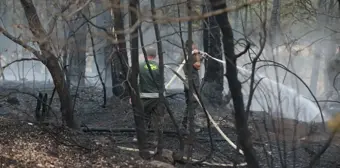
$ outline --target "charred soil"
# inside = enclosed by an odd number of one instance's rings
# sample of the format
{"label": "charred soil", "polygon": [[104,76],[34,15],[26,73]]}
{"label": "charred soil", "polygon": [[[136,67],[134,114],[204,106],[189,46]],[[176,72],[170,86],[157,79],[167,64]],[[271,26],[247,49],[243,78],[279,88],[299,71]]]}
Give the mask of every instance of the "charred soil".
{"label": "charred soil", "polygon": [[[0,135],[1,164],[5,167],[147,167],[156,167],[149,162],[141,160],[136,152],[122,150],[117,146],[136,148],[136,144],[132,141],[134,134],[134,122],[131,108],[126,101],[110,98],[106,108],[101,107],[102,103],[101,90],[94,87],[82,88],[76,93],[72,92],[77,101],[75,107],[77,120],[85,128],[96,128],[98,131],[73,131],[57,126],[58,120],[52,114],[51,120],[55,126],[38,126],[33,124],[34,118],[35,99],[30,94],[37,94],[37,90],[46,92],[50,95],[53,89],[52,85],[35,84],[34,89],[29,82],[25,86],[12,83],[2,83],[1,91],[3,98],[7,100],[9,95],[18,99],[19,103],[12,103],[5,101],[1,102],[0,112],[2,116],[0,123],[1,128]],[[288,119],[274,119],[264,112],[252,112],[248,122],[257,156],[263,167],[306,167],[312,158],[325,144],[330,135],[328,130],[324,130],[321,123],[306,123]],[[199,160],[205,157],[213,150],[212,156],[205,161],[209,162],[228,164],[245,162],[242,156],[213,128],[209,129],[205,126],[196,136],[194,158]],[[215,108],[207,104],[211,113],[225,134],[235,143],[237,139],[232,110],[225,107]],[[336,135],[332,143],[317,163],[316,167],[335,167],[340,166],[338,159],[340,155],[340,136]],[[178,138],[173,125],[167,115],[164,123],[166,132],[165,137],[165,148],[177,152],[179,144]],[[169,103],[178,123],[180,124],[185,105],[184,95],[177,91],[179,93],[168,98]],[[52,108],[58,119],[58,95],[52,102]],[[205,114],[198,109],[198,117],[201,121],[205,121]],[[155,150],[151,144],[149,150]],[[213,146],[209,143],[212,138]],[[175,167],[182,167],[178,163]],[[150,137],[154,136],[150,132]]]}

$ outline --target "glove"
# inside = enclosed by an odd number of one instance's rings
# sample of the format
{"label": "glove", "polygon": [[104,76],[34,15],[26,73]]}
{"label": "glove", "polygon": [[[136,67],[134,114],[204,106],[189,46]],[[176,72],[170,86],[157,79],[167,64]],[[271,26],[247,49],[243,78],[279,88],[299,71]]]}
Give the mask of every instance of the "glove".
{"label": "glove", "polygon": [[192,51],[192,55],[196,54],[200,54],[200,51],[196,49],[195,49],[193,50]]}

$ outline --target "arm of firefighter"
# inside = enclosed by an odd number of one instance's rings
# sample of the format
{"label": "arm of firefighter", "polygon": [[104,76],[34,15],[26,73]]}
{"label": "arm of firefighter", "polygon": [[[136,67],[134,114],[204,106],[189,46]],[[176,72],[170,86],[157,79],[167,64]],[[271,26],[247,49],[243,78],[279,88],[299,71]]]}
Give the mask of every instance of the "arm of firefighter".
{"label": "arm of firefighter", "polygon": [[195,49],[193,50],[192,51],[192,55],[195,55],[197,61],[201,61],[201,62],[205,59],[206,59],[205,53],[206,55],[206,53],[202,51]]}

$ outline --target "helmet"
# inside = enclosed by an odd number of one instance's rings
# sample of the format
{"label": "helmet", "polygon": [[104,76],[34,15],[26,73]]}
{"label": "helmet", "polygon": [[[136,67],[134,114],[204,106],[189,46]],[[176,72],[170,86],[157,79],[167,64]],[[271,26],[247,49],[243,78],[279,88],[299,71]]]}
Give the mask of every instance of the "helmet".
{"label": "helmet", "polygon": [[153,47],[148,47],[146,50],[146,54],[149,56],[157,56],[157,50]]}

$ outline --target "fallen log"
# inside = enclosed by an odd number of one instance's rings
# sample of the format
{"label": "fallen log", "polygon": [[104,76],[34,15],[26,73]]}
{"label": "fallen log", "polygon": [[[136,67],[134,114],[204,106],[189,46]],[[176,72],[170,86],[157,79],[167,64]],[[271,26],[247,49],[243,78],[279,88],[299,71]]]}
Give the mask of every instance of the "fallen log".
{"label": "fallen log", "polygon": [[[129,133],[133,134],[136,132],[134,128],[113,128],[111,129],[102,127],[98,127],[92,128],[91,128],[86,127],[82,128],[82,131],[86,133],[91,133],[95,132],[104,133]],[[168,130],[164,130],[163,133],[164,134],[168,136],[173,137],[177,136],[177,132],[175,131]],[[201,141],[209,141],[209,138],[207,137],[202,137],[196,136],[196,138],[194,139]],[[218,141],[225,141],[225,139],[221,138],[213,138],[213,141],[217,142]],[[155,130],[145,130],[150,133],[155,133]],[[188,135],[187,133],[183,133],[184,136]]]}
{"label": "fallen log", "polygon": [[[203,166],[220,167],[243,167],[247,166],[247,163],[245,162],[236,164],[232,163],[223,163],[209,162],[205,161],[199,164],[199,165]],[[139,150],[135,148],[133,148],[122,146],[117,146],[118,148],[122,150],[134,152],[138,152]],[[192,161],[196,162],[200,161],[196,159],[192,159]],[[153,151],[149,151],[150,154],[154,154],[155,152]],[[188,158],[184,157],[181,160],[185,160]],[[180,160],[175,159],[175,157],[173,158],[177,161],[175,162],[180,161]]]}
{"label": "fallen log", "polygon": [[[136,132],[135,128],[113,128],[97,127],[92,128],[88,127],[83,127],[82,130],[84,132],[95,132],[112,133],[134,133]],[[164,130],[163,133],[166,134],[177,134],[177,132],[175,131],[168,130]],[[145,131],[153,133],[156,131],[154,130],[147,130]]]}

